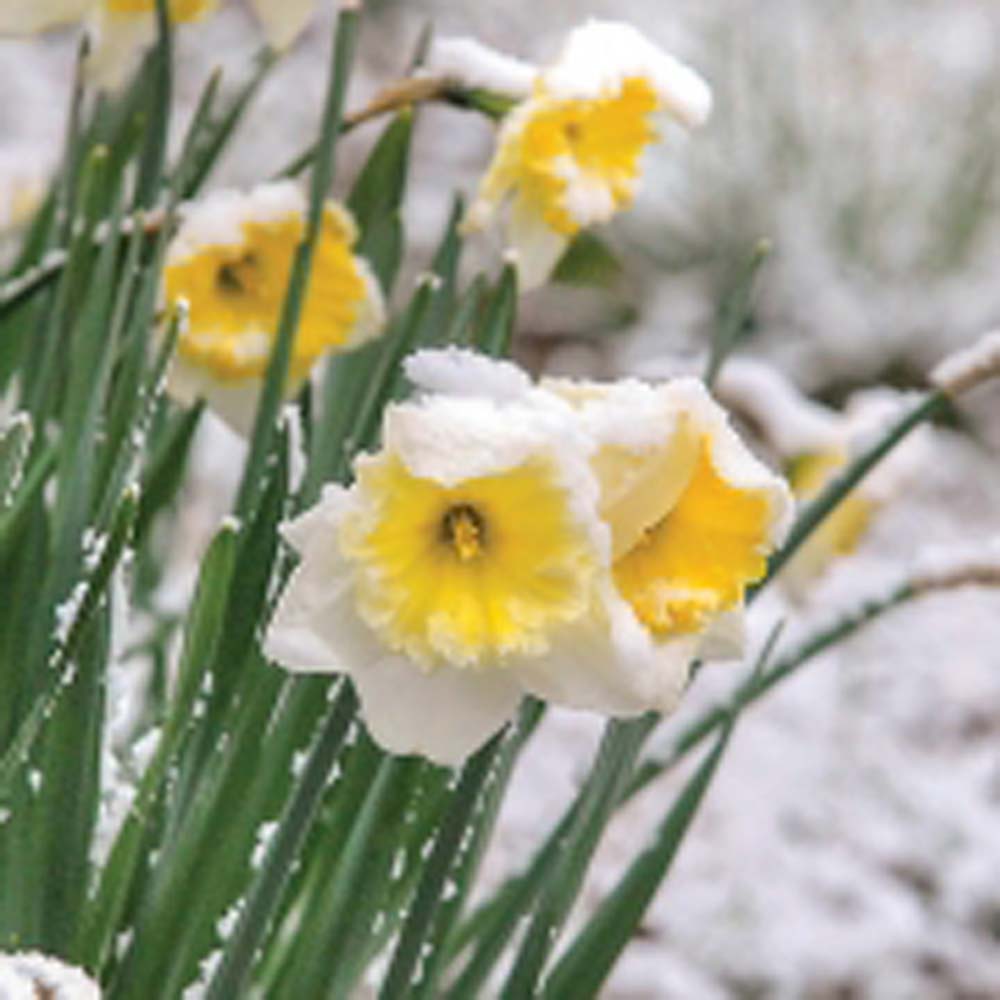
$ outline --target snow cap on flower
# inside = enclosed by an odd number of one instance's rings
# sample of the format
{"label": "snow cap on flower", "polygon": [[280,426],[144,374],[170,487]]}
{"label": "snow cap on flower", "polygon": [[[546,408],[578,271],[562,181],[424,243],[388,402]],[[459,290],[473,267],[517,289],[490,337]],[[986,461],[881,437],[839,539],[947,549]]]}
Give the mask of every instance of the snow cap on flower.
{"label": "snow cap on flower", "polygon": [[[1,0],[0,5],[0,34],[31,34],[74,21],[84,21],[93,41],[86,68],[90,80],[101,87],[114,88],[122,84],[126,76],[137,64],[141,51],[156,39],[155,0]],[[219,0],[168,0],[168,11],[172,22],[176,24],[198,21],[209,15],[217,6]]]}
{"label": "snow cap on flower", "polygon": [[508,242],[516,254],[523,289],[544,283],[572,237],[582,228],[607,221],[617,212],[630,205],[638,187],[643,150],[659,138],[658,121],[669,117],[689,127],[703,122],[711,110],[711,91],[695,72],[655,46],[630,25],[592,20],[573,31],[556,62],[538,73],[532,95],[512,110],[501,125],[496,152],[465,222],[470,229],[484,228],[500,210],[504,210]]}
{"label": "snow cap on flower", "polygon": [[538,70],[534,65],[495,50],[470,37],[444,37],[432,39],[422,72],[427,75],[444,78],[467,89],[481,89],[516,98],[524,98],[530,96]]}
{"label": "snow cap on flower", "polygon": [[58,959],[35,952],[18,952],[14,953],[0,953],[0,997],[4,1000],[38,1000],[43,997],[49,1000],[100,1000],[100,991],[96,983],[81,970]]}
{"label": "snow cap on flower", "polygon": [[[184,302],[188,312],[179,332],[177,353],[170,370],[168,386],[173,396],[186,403],[202,396],[238,432],[249,433],[259,392],[277,333],[295,251],[304,231],[306,206],[302,192],[292,181],[259,185],[248,193],[228,190],[216,192],[184,209],[183,221],[168,250],[162,290],[168,307]],[[365,261],[353,253],[357,230],[349,213],[335,202],[327,202],[315,251],[309,283],[292,349],[286,394],[293,396],[315,363],[329,351],[346,351],[377,335],[384,325],[384,305],[378,283]]]}
{"label": "snow cap on flower", "polygon": [[787,488],[742,446],[720,409],[694,379],[654,388],[635,381],[611,384],[555,382],[534,386],[512,365],[454,350],[422,353],[410,361],[407,373],[421,391],[414,401],[391,405],[385,416],[380,452],[357,459],[353,487],[328,486],[320,503],[286,527],[285,536],[302,557],[268,630],[266,653],[290,669],[347,672],[358,686],[365,718],[377,739],[396,752],[421,752],[443,763],[456,763],[510,717],[522,693],[533,693],[566,705],[620,716],[673,708],[683,689],[694,654],[716,655],[722,639],[737,637],[745,585],[763,576],[766,555],[785,531],[790,511]]}

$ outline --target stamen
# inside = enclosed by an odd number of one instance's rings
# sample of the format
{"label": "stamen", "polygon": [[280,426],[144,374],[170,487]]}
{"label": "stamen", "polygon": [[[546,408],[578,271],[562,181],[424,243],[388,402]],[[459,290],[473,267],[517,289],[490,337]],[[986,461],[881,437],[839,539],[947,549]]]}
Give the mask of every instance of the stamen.
{"label": "stamen", "polygon": [[228,295],[242,295],[248,290],[249,276],[247,272],[255,269],[257,265],[257,256],[252,252],[247,252],[239,259],[222,265],[217,273],[216,280],[219,291]]}
{"label": "stamen", "polygon": [[468,504],[458,504],[448,509],[442,520],[441,530],[444,541],[454,547],[459,559],[465,562],[477,557],[482,553],[484,546],[485,525],[482,517],[476,509]]}

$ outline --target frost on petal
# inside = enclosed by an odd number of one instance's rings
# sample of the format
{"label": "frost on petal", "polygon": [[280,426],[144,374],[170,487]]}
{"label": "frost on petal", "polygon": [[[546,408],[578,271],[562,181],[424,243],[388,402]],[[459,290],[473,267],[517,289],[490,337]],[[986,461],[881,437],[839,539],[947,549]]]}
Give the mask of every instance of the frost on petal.
{"label": "frost on petal", "polygon": [[712,105],[711,89],[695,71],[655,45],[631,25],[592,19],[572,31],[559,57],[543,74],[543,83],[547,90],[558,97],[572,99],[590,99],[619,91],[626,80],[639,77],[651,81],[666,111],[688,126],[703,124],[710,113]]}
{"label": "frost on petal", "polygon": [[59,25],[81,20],[96,4],[96,0],[1,0],[0,5],[0,35],[20,35],[36,33]]}
{"label": "frost on petal", "polygon": [[405,359],[404,369],[408,379],[420,390],[448,395],[488,397],[498,401],[514,400],[525,396],[531,387],[531,382],[525,372],[512,363],[491,358],[473,351],[452,347],[441,350],[419,350]]}
{"label": "frost on petal", "polygon": [[360,699],[365,722],[374,738],[384,747],[397,754],[421,754],[442,765],[456,765],[514,716],[522,691],[508,672],[501,670],[464,670],[443,666],[426,672],[407,658],[391,655],[354,671],[353,676]]}
{"label": "frost on petal", "polygon": [[279,51],[288,48],[304,29],[316,6],[316,0],[251,0],[251,4],[270,45]]}
{"label": "frost on petal", "polygon": [[0,953],[0,996],[7,1000],[35,1000],[40,997],[52,1000],[100,1000],[100,990],[96,983],[80,969],[55,958],[36,952],[17,952],[13,953]]}
{"label": "frost on petal", "polygon": [[514,97],[526,97],[530,94],[537,71],[536,67],[524,61],[502,53],[468,37],[433,38],[425,64],[426,73],[436,76],[442,76],[468,89],[482,89]]}

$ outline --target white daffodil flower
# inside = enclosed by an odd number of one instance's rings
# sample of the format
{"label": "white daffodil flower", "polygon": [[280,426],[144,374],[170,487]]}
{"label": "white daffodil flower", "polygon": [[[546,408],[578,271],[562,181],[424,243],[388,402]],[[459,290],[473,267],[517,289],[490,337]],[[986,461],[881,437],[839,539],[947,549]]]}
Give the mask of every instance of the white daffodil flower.
{"label": "white daffodil flower", "polygon": [[[262,383],[277,332],[293,258],[305,226],[306,203],[302,192],[292,181],[261,185],[249,192],[220,191],[184,208],[182,222],[169,248],[163,278],[163,297],[169,309],[183,302],[188,313],[179,333],[177,352],[168,375],[168,391],[183,403],[201,397],[235,429],[245,435],[251,428]],[[328,202],[314,255],[311,274],[294,343],[286,392],[290,397],[297,391],[315,363],[330,351],[347,351],[379,334],[384,326],[385,309],[378,283],[366,262],[352,252],[358,234],[350,214],[335,202]]]}
{"label": "white daffodil flower", "polygon": [[[62,24],[80,21],[85,23],[92,37],[93,45],[87,64],[88,77],[97,85],[106,88],[118,88],[136,64],[142,50],[156,39],[155,0],[0,0],[0,34],[21,35],[34,34]],[[218,0],[169,0],[168,7],[171,21],[176,24],[199,21],[217,9]]]}
{"label": "white daffodil flower", "polygon": [[647,146],[659,139],[658,122],[665,117],[690,127],[703,123],[711,109],[711,89],[697,73],[651,43],[637,29],[625,24],[592,20],[573,31],[556,63],[537,72],[532,95],[509,112],[501,127],[496,152],[467,218],[468,229],[485,228],[501,210],[505,213],[508,244],[516,251],[522,287],[532,288],[544,282],[574,235],[582,229],[606,221],[632,202],[640,179],[642,154]]}
{"label": "white daffodil flower", "polygon": [[60,960],[37,952],[20,952],[16,953],[0,953],[0,997],[4,1000],[38,1000],[43,997],[52,1000],[100,1000],[100,988],[83,971]]}
{"label": "white daffodil flower", "polygon": [[556,383],[535,387],[515,366],[454,350],[417,353],[406,370],[423,393],[414,400],[387,409],[380,452],[357,459],[353,487],[328,486],[319,504],[286,527],[285,536],[302,557],[268,630],[266,654],[292,670],[345,672],[355,680],[366,721],[376,738],[393,752],[419,752],[443,763],[457,763],[510,717],[524,692],[566,705],[618,716],[673,709],[684,687],[691,656],[718,652],[708,640],[739,617],[745,585],[763,574],[766,554],[782,534],[790,511],[786,486],[748,453],[704,390],[691,379],[657,390],[636,382],[611,385]]}

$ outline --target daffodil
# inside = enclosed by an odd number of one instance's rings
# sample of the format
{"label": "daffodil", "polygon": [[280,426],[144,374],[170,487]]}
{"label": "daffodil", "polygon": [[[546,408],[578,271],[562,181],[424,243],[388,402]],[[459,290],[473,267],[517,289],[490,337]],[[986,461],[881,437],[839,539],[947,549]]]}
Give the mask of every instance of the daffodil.
{"label": "daffodil", "polygon": [[572,404],[590,447],[591,469],[599,484],[599,516],[611,534],[610,568],[602,594],[602,610],[558,655],[532,665],[536,691],[550,697],[560,697],[571,662],[575,660],[581,679],[593,682],[593,691],[580,684],[571,701],[579,707],[608,706],[607,663],[628,672],[632,683],[616,686],[616,713],[628,714],[648,708],[671,708],[684,690],[691,658],[726,658],[741,655],[743,635],[743,604],[746,587],[764,577],[767,556],[784,537],[793,507],[787,484],[753,456],[732,429],[726,415],[696,378],[681,378],[654,387],[631,379],[608,384],[556,380],[543,383],[542,389]]}
{"label": "daffodil", "polygon": [[569,242],[582,229],[605,221],[631,204],[639,184],[644,150],[660,138],[660,125],[668,118],[690,127],[704,122],[712,106],[709,87],[694,71],[654,45],[630,25],[593,20],[572,31],[558,60],[537,74],[532,95],[517,105],[506,117],[500,129],[496,152],[467,218],[469,228],[482,228],[502,209],[506,216],[507,240],[517,254],[523,288],[544,282]]}
{"label": "daffodil", "polygon": [[[155,0],[0,0],[0,34],[24,35],[37,33],[62,24],[83,20],[92,36],[93,44],[87,68],[90,78],[100,86],[113,88],[120,85],[127,73],[135,66],[138,54],[156,38]],[[173,23],[181,24],[199,21],[214,11],[219,0],[168,0],[168,12]]]}
{"label": "daffodil", "polygon": [[533,693],[565,705],[621,716],[674,708],[686,682],[690,657],[705,650],[711,632],[740,612],[745,585],[763,574],[765,557],[784,529],[789,504],[785,485],[747,453],[705,391],[690,380],[659,390],[638,383],[533,385],[515,366],[456,351],[419,353],[408,362],[408,375],[422,390],[416,399],[388,407],[379,452],[357,458],[353,486],[328,486],[319,504],[285,527],[285,537],[302,558],[278,606],[265,643],[268,655],[291,670],[347,672],[355,681],[368,727],[393,752],[419,752],[445,764],[459,761],[509,718],[523,693]]}
{"label": "daffodil", "polygon": [[[219,191],[185,208],[182,222],[168,251],[163,280],[163,295],[168,309],[183,303],[186,310],[168,383],[172,395],[186,403],[202,396],[234,428],[245,433],[249,430],[277,331],[294,254],[304,232],[306,206],[302,191],[290,181],[259,186],[249,192]],[[384,306],[378,283],[365,261],[352,251],[358,233],[347,210],[331,201],[326,205],[300,321],[294,340],[286,393],[294,395],[316,363],[330,351],[346,351],[379,334],[384,323]]]}

